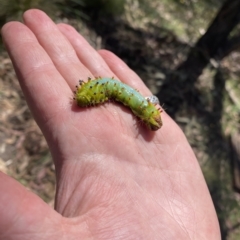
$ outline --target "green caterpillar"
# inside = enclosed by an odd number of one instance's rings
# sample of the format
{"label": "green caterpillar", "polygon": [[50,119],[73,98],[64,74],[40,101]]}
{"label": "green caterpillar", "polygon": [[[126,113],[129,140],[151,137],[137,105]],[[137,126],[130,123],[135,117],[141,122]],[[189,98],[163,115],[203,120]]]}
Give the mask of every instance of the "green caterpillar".
{"label": "green caterpillar", "polygon": [[150,98],[144,98],[138,91],[123,83],[119,81],[112,78],[97,78],[92,80],[89,78],[87,83],[81,80],[79,82],[79,86],[76,86],[77,90],[73,93],[75,94],[74,100],[76,100],[78,106],[83,107],[93,106],[99,104],[103,103],[111,99],[122,103],[130,108],[134,114],[142,120],[150,130],[155,131],[162,127],[161,110],[156,108],[156,103],[151,102]]}

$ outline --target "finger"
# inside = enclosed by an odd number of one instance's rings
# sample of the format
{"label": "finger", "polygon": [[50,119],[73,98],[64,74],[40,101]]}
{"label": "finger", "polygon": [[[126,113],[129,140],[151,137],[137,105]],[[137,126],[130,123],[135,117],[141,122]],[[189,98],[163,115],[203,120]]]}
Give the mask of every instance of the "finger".
{"label": "finger", "polygon": [[2,29],[2,36],[12,61],[25,96],[30,107],[36,119],[41,127],[62,109],[70,108],[69,99],[72,93],[67,83],[58,72],[49,56],[39,44],[35,36],[30,30],[30,29],[21,23],[17,22],[9,22]]}
{"label": "finger", "polygon": [[[73,90],[79,79],[86,79],[92,76],[91,72],[80,62],[76,54],[75,50],[63,34],[59,30],[55,23],[43,12],[39,10],[27,10],[23,16],[24,22],[33,32],[41,45],[49,55],[56,67],[61,74],[66,80],[71,88]],[[81,51],[85,51],[85,46],[82,46]]]}
{"label": "finger", "polygon": [[113,73],[108,66],[101,56],[98,53],[79,33],[72,27],[66,24],[59,24],[58,27],[59,29],[65,36],[74,48],[80,61],[90,70],[93,75],[93,76],[110,77],[114,77]]}
{"label": "finger", "polygon": [[152,94],[151,92],[146,86],[139,76],[132,70],[119,58],[116,55],[109,51],[105,50],[99,50],[98,52],[102,57],[104,60],[108,65],[113,73],[120,79],[124,82],[128,84],[132,87],[138,89],[143,95],[147,96]]}
{"label": "finger", "polygon": [[0,239],[16,239],[14,240],[22,239],[20,240],[29,239],[40,239],[35,236],[42,236],[43,232],[45,236],[48,236],[51,240],[51,233],[53,233],[52,229],[56,228],[56,225],[60,225],[62,216],[57,213],[49,206],[38,197],[34,194],[30,192],[17,182],[8,176],[0,172],[0,229]]}

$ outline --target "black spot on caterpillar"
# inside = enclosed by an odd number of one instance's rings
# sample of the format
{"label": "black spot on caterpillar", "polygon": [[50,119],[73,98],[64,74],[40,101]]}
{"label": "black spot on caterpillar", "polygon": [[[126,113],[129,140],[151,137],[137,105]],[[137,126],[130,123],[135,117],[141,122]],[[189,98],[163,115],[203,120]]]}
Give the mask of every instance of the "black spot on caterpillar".
{"label": "black spot on caterpillar", "polygon": [[144,98],[138,91],[123,83],[112,78],[97,78],[92,80],[89,78],[87,83],[81,80],[79,82],[79,86],[76,86],[77,90],[75,91],[75,95],[74,99],[76,100],[78,106],[83,107],[93,106],[99,104],[106,102],[110,99],[120,102],[131,109],[133,113],[143,121],[149,129],[155,131],[162,127],[161,110],[155,107],[156,103],[148,98]]}

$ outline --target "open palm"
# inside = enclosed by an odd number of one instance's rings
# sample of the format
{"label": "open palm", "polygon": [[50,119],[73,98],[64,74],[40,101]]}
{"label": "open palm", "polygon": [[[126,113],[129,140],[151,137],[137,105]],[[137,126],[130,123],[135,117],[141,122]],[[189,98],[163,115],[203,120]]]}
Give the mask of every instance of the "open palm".
{"label": "open palm", "polygon": [[17,22],[11,22],[5,25],[2,30],[3,39],[12,60],[22,88],[30,108],[35,118],[48,142],[56,168],[57,186],[55,210],[52,209],[40,199],[8,176],[0,173],[0,239],[125,239],[220,239],[218,223],[215,212],[207,187],[196,159],[184,135],[172,119],[164,112],[162,113],[163,127],[155,133],[151,132],[141,125],[128,109],[112,102],[93,108],[80,109],[71,101],[77,80],[95,76],[114,77],[137,89],[146,96],[151,94],[137,75],[112,53],[104,50],[96,51],[70,26],[63,24],[55,25],[46,14],[38,10],[29,10],[24,15],[24,24]]}

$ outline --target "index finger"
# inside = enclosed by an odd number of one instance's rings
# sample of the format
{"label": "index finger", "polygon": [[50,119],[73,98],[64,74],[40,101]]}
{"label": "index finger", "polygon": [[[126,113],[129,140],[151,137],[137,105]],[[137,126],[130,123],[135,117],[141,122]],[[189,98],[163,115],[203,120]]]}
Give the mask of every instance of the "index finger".
{"label": "index finger", "polygon": [[[14,66],[16,72],[21,86],[30,108],[38,120],[38,115],[42,116],[42,121],[48,120],[53,114],[69,104],[69,100],[65,98],[58,99],[61,94],[70,95],[71,91],[67,83],[61,75],[56,69],[51,59],[39,43],[37,39],[30,29],[20,22],[10,22],[2,27],[2,33],[3,39]],[[55,102],[57,98],[59,101]]]}

